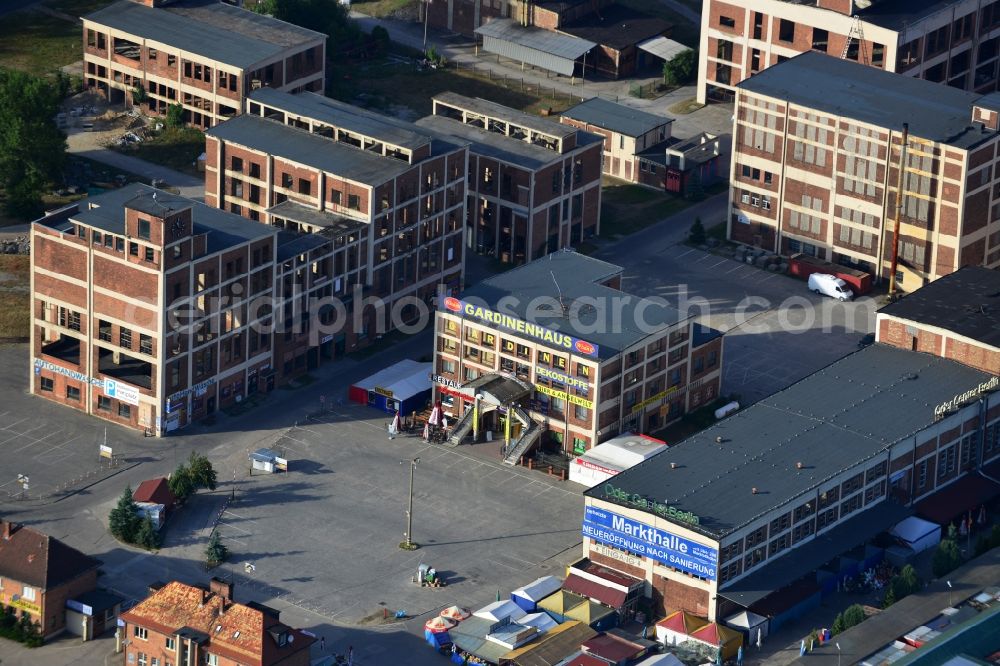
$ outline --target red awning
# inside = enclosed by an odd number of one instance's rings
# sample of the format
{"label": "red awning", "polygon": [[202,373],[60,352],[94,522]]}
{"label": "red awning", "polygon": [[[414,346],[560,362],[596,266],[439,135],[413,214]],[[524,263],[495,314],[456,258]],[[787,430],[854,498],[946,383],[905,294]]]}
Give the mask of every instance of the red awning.
{"label": "red awning", "polygon": [[620,609],[624,604],[627,594],[626,592],[581,577],[571,573],[563,583],[563,590],[588,598],[593,599],[600,603],[615,609]]}
{"label": "red awning", "polygon": [[[979,507],[1000,494],[1000,485],[976,473],[966,475],[948,486],[916,504],[915,509],[918,515],[938,524],[945,525],[959,518],[964,518],[971,510],[973,521],[977,519]],[[984,471],[991,475],[996,472],[996,465],[990,465]]]}

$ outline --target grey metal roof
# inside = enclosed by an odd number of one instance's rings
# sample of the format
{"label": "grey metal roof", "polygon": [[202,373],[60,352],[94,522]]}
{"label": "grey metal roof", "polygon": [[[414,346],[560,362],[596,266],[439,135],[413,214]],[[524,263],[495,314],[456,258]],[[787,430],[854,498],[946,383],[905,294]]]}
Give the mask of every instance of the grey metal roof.
{"label": "grey metal roof", "polygon": [[645,51],[668,62],[681,53],[689,49],[689,47],[661,35],[644,40],[637,45],[638,49]]}
{"label": "grey metal roof", "polygon": [[[876,344],[849,355],[672,447],[670,451],[646,461],[614,477],[612,484],[628,493],[653,498],[700,517],[699,530],[719,539],[779,507],[785,506],[807,493],[814,493],[826,480],[877,455],[934,422],[934,407],[990,378],[988,374],[937,356]],[[602,485],[585,491],[585,495],[606,500]],[[803,470],[796,469],[796,462],[803,462]]]}
{"label": "grey metal roof", "polygon": [[966,149],[996,137],[997,132],[992,130],[983,131],[972,125],[972,105],[983,96],[909,76],[894,73],[810,51],[767,69],[741,82],[738,87],[750,92],[790,101],[794,104],[885,128],[900,131],[904,122],[908,122],[910,133],[919,137]]}
{"label": "grey metal roof", "polygon": [[383,156],[303,130],[263,118],[243,114],[219,124],[207,131],[207,135],[251,149],[263,152],[347,178],[367,185],[376,186],[388,181],[412,168],[408,163],[394,158]]}
{"label": "grey metal roof", "polygon": [[80,202],[80,211],[67,219],[49,224],[51,228],[64,232],[72,232],[74,221],[106,232],[122,235],[125,231],[125,205],[137,209],[162,214],[162,209],[150,209],[153,192],[157,195],[157,205],[176,210],[191,207],[195,234],[208,233],[208,251],[213,252],[251,240],[276,235],[277,229],[207,205],[202,203],[142,184],[133,183],[119,189],[113,190],[91,197]]}
{"label": "grey metal roof", "polygon": [[879,313],[901,318],[944,329],[993,347],[1000,348],[1000,272],[982,267],[968,266],[932,282],[899,300],[880,309]]}
{"label": "grey metal roof", "polygon": [[[556,252],[483,281],[462,294],[461,299],[482,304],[510,315],[599,345],[599,358],[610,358],[646,338],[654,332],[684,319],[679,311],[667,304],[648,300],[599,284],[620,273],[621,267],[574,252],[565,250]],[[565,317],[559,309],[560,290],[570,317]],[[621,314],[619,322],[615,314],[616,307]]]}
{"label": "grey metal roof", "polygon": [[881,532],[888,529],[913,513],[912,509],[886,500],[869,507],[804,544],[787,551],[770,563],[745,577],[723,586],[718,595],[747,607],[822,567],[841,554],[869,541]]}
{"label": "grey metal roof", "polygon": [[260,88],[250,93],[249,98],[264,105],[278,108],[294,115],[308,118],[401,147],[409,149],[416,149],[431,142],[431,135],[419,132],[413,124],[351,105],[311,92],[293,94],[284,92],[271,88]]}
{"label": "grey metal roof", "polygon": [[285,231],[278,232],[277,247],[277,261],[282,262],[291,258],[310,251],[330,244],[330,240],[316,234],[302,233],[296,233]]}
{"label": "grey metal roof", "polygon": [[536,170],[554,162],[564,159],[564,155],[524,141],[492,132],[443,116],[428,116],[415,121],[418,126],[455,137],[455,139],[469,143],[471,153],[490,157],[529,169]]}
{"label": "grey metal roof", "polygon": [[517,60],[568,76],[572,76],[576,60],[597,46],[594,42],[569,35],[543,29],[523,26],[511,19],[497,18],[475,29],[475,33],[483,37],[483,47],[486,51]]}
{"label": "grey metal roof", "polygon": [[267,213],[300,223],[322,228],[325,236],[334,236],[349,233],[365,226],[367,222],[327,211],[322,211],[288,199],[267,209]]}
{"label": "grey metal roof", "polygon": [[244,69],[280,54],[290,47],[307,44],[325,38],[323,34],[214,0],[189,0],[158,8],[147,7],[131,0],[121,1],[87,15],[83,19],[136,36]]}
{"label": "grey metal roof", "polygon": [[633,137],[639,137],[659,127],[672,123],[673,119],[639,110],[598,97],[592,97],[561,113],[564,117],[594,125],[618,133]]}
{"label": "grey metal roof", "polygon": [[580,131],[575,128],[569,127],[556,121],[515,109],[481,98],[471,98],[452,92],[445,92],[435,95],[433,99],[454,108],[463,109],[470,112],[534,130],[558,138],[566,138]]}

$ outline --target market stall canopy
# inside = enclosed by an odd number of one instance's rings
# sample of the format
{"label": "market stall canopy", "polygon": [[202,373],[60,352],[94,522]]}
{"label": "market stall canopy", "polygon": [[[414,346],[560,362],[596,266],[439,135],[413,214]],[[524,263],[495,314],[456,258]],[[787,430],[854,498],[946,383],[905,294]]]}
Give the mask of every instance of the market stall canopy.
{"label": "market stall canopy", "polygon": [[638,662],[636,662],[634,666],[685,666],[683,662],[674,655],[669,653],[653,655]]}
{"label": "market stall canopy", "polygon": [[941,525],[914,516],[905,519],[892,528],[889,533],[901,541],[915,552],[918,553],[933,547],[939,543],[941,538]]}
{"label": "market stall canopy", "polygon": [[747,610],[744,610],[724,620],[724,624],[736,630],[750,632],[750,630],[760,627],[766,637],[767,634],[767,626],[761,627],[768,622],[767,618]]}
{"label": "market stall canopy", "polygon": [[433,367],[432,363],[422,363],[409,359],[405,359],[354,384],[349,388],[349,397],[352,401],[377,407],[394,413],[398,411],[406,413],[422,408],[425,401],[429,398],[431,390],[430,376]]}
{"label": "market stall canopy", "polygon": [[565,34],[543,29],[523,26],[511,19],[497,18],[477,28],[474,32],[483,38],[483,47],[485,51],[545,69],[566,76],[573,76],[576,60],[596,47],[596,43]]}
{"label": "market stall canopy", "polygon": [[694,631],[708,624],[708,620],[678,609],[655,624],[656,638],[665,644],[672,645],[682,641]]}
{"label": "market stall canopy", "polygon": [[512,621],[518,621],[526,615],[526,612],[510,600],[502,600],[490,604],[473,613],[475,617],[487,619],[497,622],[508,618]]}
{"label": "market stall canopy", "polygon": [[433,632],[440,632],[447,631],[453,627],[456,623],[456,622],[447,618],[439,616],[436,616],[426,622],[424,626],[425,630]]}
{"label": "market stall canopy", "polygon": [[444,618],[456,621],[460,621],[468,618],[472,613],[467,609],[462,608],[456,605],[453,605],[441,611],[439,615]]}
{"label": "market stall canopy", "polygon": [[546,597],[554,593],[562,587],[562,581],[556,577],[549,575],[537,579],[531,583],[520,588],[513,590],[511,594],[511,600],[516,604],[527,612],[533,612],[537,607],[537,603]]}
{"label": "market stall canopy", "polygon": [[667,450],[665,441],[642,435],[625,433],[587,451],[584,455],[575,458],[570,467],[569,480],[590,487],[603,483],[613,476]]}
{"label": "market stall canopy", "polygon": [[540,632],[547,632],[559,625],[551,616],[544,612],[537,612],[528,614],[519,620],[520,624],[536,627]]}
{"label": "market stall canopy", "polygon": [[689,636],[690,639],[697,640],[712,646],[717,647],[721,645],[723,650],[723,656],[726,660],[736,655],[739,648],[743,641],[743,637],[741,633],[717,623],[710,623],[692,632]]}
{"label": "market stall canopy", "polygon": [[512,651],[503,656],[501,663],[513,666],[552,666],[578,651],[580,644],[597,635],[597,632],[586,624],[579,621],[569,621],[555,627],[539,639],[527,645]]}
{"label": "market stall canopy", "polygon": [[543,599],[538,603],[538,607],[552,614],[562,617],[571,609],[583,604],[587,599],[579,595],[564,590],[560,590],[555,593]]}

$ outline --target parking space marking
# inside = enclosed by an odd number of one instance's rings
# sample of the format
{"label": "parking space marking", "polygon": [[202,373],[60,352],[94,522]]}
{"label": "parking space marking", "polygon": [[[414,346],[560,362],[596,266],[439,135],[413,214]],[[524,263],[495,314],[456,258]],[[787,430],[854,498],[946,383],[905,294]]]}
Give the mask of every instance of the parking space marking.
{"label": "parking space marking", "polygon": [[677,256],[678,259],[682,258],[696,251],[694,248],[691,248]]}

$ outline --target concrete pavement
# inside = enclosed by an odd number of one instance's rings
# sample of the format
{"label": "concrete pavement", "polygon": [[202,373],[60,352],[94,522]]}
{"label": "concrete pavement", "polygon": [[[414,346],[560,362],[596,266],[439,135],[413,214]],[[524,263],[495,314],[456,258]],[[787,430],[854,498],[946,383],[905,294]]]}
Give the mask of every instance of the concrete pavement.
{"label": "concrete pavement", "polygon": [[204,201],[204,181],[169,168],[154,164],[132,156],[119,153],[105,148],[82,145],[80,140],[75,140],[81,133],[68,135],[68,153],[91,159],[118,169],[133,173],[150,182],[154,179],[180,189],[180,195],[200,201]]}

